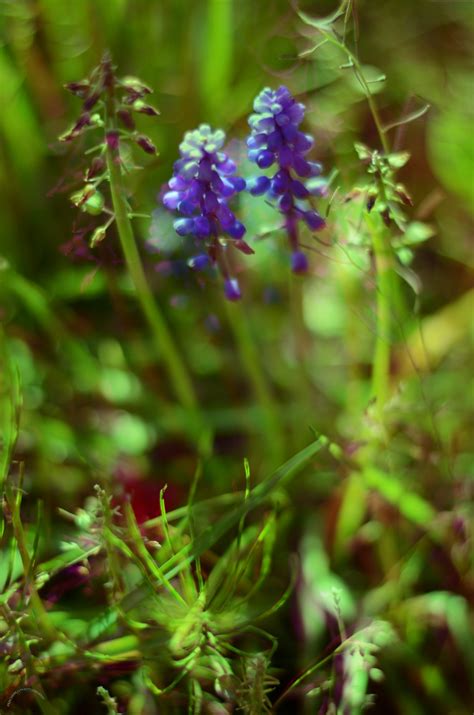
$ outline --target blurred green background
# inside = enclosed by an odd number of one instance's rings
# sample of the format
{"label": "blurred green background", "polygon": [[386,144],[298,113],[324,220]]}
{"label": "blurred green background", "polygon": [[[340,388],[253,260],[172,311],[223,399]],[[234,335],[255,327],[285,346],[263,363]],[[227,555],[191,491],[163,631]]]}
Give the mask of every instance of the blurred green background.
{"label": "blurred green background", "polygon": [[[266,205],[244,197],[239,207],[257,255],[236,263],[244,291],[243,311],[282,426],[275,452],[285,459],[312,439],[312,428],[329,436],[349,460],[366,423],[375,322],[370,257],[359,241],[361,203],[348,200],[364,174],[353,147],[356,141],[379,146],[363,92],[339,50],[327,45],[306,54],[319,40],[313,28],[301,22],[289,0],[76,0],[0,0],[0,315],[4,329],[2,356],[18,368],[22,385],[21,428],[15,458],[25,462],[25,487],[32,500],[43,498],[47,514],[44,550],[52,549],[62,529],[55,509],[79,507],[97,481],[134,493],[136,511],[145,519],[159,512],[152,495],[167,482],[170,507],[184,502],[196,459],[164,373],[156,364],[147,328],[137,308],[113,232],[88,261],[71,254],[77,212],[67,199],[83,175],[82,146],[61,145],[56,138],[78,115],[79,103],[62,85],[86,77],[108,47],[120,74],[138,76],[153,88],[160,118],[139,117],[139,126],[157,145],[159,157],[136,156],[143,169],[129,176],[134,209],[153,213],[159,192],[170,176],[183,132],[205,121],[226,131],[234,155],[241,156],[253,99],[263,86],[287,85],[308,107],[304,126],[317,140],[311,157],[323,162],[335,198],[320,205],[328,213],[328,228],[319,238],[305,237],[312,259],[312,276],[290,279],[284,237],[265,235],[279,224]],[[282,550],[282,584],[289,551],[298,550],[310,573],[300,603],[305,633],[304,647],[289,643],[290,613],[276,626],[281,643],[278,665],[291,671],[297,659],[316,657],[325,641],[320,629],[307,624],[325,578],[350,594],[345,615],[388,613],[405,638],[390,655],[380,702],[387,713],[458,715],[467,713],[468,669],[474,657],[466,637],[473,586],[466,522],[474,475],[472,357],[474,102],[472,66],[473,4],[446,0],[362,0],[355,5],[355,44],[387,125],[431,107],[416,120],[393,128],[389,134],[393,149],[410,151],[411,159],[399,174],[414,200],[409,219],[429,225],[429,238],[416,249],[414,261],[401,272],[407,313],[393,349],[394,396],[388,412],[393,438],[379,465],[387,477],[368,486],[350,478],[346,461],[328,453],[292,492]],[[169,231],[169,221],[156,213],[154,218],[134,222],[153,288],[193,375],[203,409],[214,429],[213,457],[206,468],[203,496],[242,488],[242,458],[248,456],[256,482],[266,474],[271,463],[260,412],[238,354],[218,283],[198,280],[183,267],[187,249]],[[335,3],[306,1],[299,4],[310,16],[331,13]],[[7,401],[9,377],[4,368],[1,399]],[[430,520],[430,539],[420,535],[425,521]],[[431,371],[423,364],[425,348],[431,357]],[[150,253],[145,244],[151,239],[160,252]]]}

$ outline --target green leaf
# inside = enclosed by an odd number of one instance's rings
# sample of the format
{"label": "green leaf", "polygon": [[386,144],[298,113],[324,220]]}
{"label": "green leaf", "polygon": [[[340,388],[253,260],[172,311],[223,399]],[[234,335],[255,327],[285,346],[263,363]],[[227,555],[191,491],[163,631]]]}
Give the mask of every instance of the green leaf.
{"label": "green leaf", "polygon": [[396,127],[407,124],[420,118],[430,109],[431,105],[427,103],[420,108],[404,116],[398,120],[388,124],[383,127],[383,131],[386,132]]}
{"label": "green leaf", "polygon": [[397,169],[401,168],[406,165],[410,158],[410,153],[405,151],[399,152],[389,154],[386,158],[388,162],[391,167]]}
{"label": "green leaf", "polygon": [[[174,555],[162,565],[161,570],[166,579],[171,579],[216,543],[229,531],[248,513],[265,503],[275,491],[285,484],[300,472],[309,462],[328,442],[326,436],[320,436],[318,439],[295,455],[271,475],[251,491],[249,497],[242,503],[225,515],[215,524],[208,527],[189,544]],[[101,617],[91,622],[86,638],[97,638],[117,622],[118,615],[116,608],[111,607]],[[131,592],[125,597],[120,605],[122,611],[127,612],[139,605],[150,593],[149,587],[145,582]],[[193,510],[199,505],[193,505]]]}
{"label": "green leaf", "polygon": [[400,240],[400,245],[407,246],[415,245],[423,242],[435,235],[435,231],[433,227],[425,223],[417,221],[415,221],[408,224],[404,234]]}
{"label": "green leaf", "polygon": [[336,558],[344,553],[349,540],[355,536],[363,521],[367,506],[367,489],[363,479],[359,473],[354,473],[348,477],[344,485],[344,489],[338,515],[334,543],[334,550]]}
{"label": "green leaf", "polygon": [[396,250],[397,257],[404,266],[408,266],[412,262],[414,255],[413,251],[408,248],[402,247]]}
{"label": "green leaf", "polygon": [[306,24],[316,28],[317,29],[326,29],[329,27],[345,13],[347,4],[347,0],[343,0],[334,12],[322,18],[314,18],[299,9],[297,13],[301,20]]}
{"label": "green leaf", "polygon": [[359,142],[354,143],[354,147],[359,157],[362,161],[370,160],[372,155],[372,151],[364,144]]}
{"label": "green leaf", "polygon": [[378,470],[373,467],[367,467],[363,473],[364,479],[367,486],[379,492],[391,505],[395,506],[406,519],[424,528],[428,528],[434,518],[436,513],[431,505],[416,493],[408,491],[403,483],[396,477]]}

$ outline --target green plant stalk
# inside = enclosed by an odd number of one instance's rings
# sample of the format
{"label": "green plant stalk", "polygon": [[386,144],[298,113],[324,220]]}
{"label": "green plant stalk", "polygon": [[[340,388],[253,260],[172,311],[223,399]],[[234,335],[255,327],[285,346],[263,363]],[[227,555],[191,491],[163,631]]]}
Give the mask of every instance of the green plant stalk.
{"label": "green plant stalk", "polygon": [[393,303],[395,290],[392,252],[385,228],[381,225],[376,226],[371,216],[367,216],[367,222],[371,235],[376,268],[377,284],[376,329],[376,337],[373,361],[371,393],[375,403],[378,422],[383,423],[383,411],[390,395],[390,365]]}
{"label": "green plant stalk", "polygon": [[182,406],[195,412],[198,406],[196,395],[188,372],[163,316],[160,311],[155,301],[146,277],[135,240],[125,197],[120,167],[117,161],[119,154],[110,147],[106,147],[106,155],[112,200],[118,234],[127,267],[135,288],[138,301],[151,328],[156,347],[165,365],[176,396]]}
{"label": "green plant stalk", "polygon": [[211,116],[219,116],[222,112],[222,106],[225,106],[231,78],[234,29],[233,20],[233,4],[232,0],[225,2],[221,0],[207,0],[206,26],[205,33],[206,40],[203,44],[202,69],[200,74],[201,80],[201,93],[208,112]]}
{"label": "green plant stalk", "polygon": [[23,567],[23,571],[25,579],[25,587],[29,586],[30,600],[34,617],[41,631],[46,635],[53,640],[57,639],[59,635],[51,622],[44,605],[38,593],[36,586],[30,557],[28,551],[20,513],[20,504],[18,498],[11,494],[11,499],[7,499],[10,508],[13,531]]}
{"label": "green plant stalk", "polygon": [[48,702],[39,674],[36,670],[34,660],[24,633],[12,614],[7,607],[1,605],[0,610],[5,621],[8,624],[11,635],[16,632],[21,649],[27,677],[27,682],[35,685],[34,686],[20,687],[11,695],[7,703],[7,708],[11,704],[16,693],[23,690],[27,690],[35,694],[37,704],[43,715],[57,715],[56,709]]}
{"label": "green plant stalk", "polygon": [[[397,280],[393,267],[393,256],[391,246],[384,225],[375,226],[372,217],[368,215],[367,220],[372,239],[377,279],[377,305],[376,312],[377,318],[376,339],[373,362],[372,381],[371,393],[375,401],[377,419],[383,424],[383,411],[390,394],[390,369],[392,322],[393,307],[400,302]],[[390,147],[374,97],[364,76],[362,68],[356,55],[340,40],[336,36],[322,28],[318,28],[325,39],[345,52],[353,68],[354,72],[364,91],[383,150],[386,155],[390,152]]]}
{"label": "green plant stalk", "polygon": [[267,444],[273,467],[281,463],[284,457],[285,445],[285,438],[280,420],[278,407],[274,402],[270,387],[261,366],[261,360],[250,331],[248,323],[243,313],[242,306],[239,302],[233,303],[225,302],[229,323],[235,338],[241,362],[245,370],[254,392],[255,397],[260,407],[262,415]]}

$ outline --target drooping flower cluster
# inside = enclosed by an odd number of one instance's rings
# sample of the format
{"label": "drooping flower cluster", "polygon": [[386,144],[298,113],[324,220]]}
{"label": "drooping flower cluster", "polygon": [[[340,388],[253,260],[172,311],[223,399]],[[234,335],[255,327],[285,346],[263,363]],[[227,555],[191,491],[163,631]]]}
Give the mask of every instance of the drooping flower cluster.
{"label": "drooping flower cluster", "polygon": [[279,210],[285,216],[285,226],[289,239],[292,252],[292,270],[297,273],[305,273],[308,265],[306,255],[299,249],[298,222],[302,219],[312,231],[324,228],[325,224],[323,217],[315,210],[309,207],[305,201],[310,195],[319,196],[324,192],[320,181],[311,186],[311,182],[303,182],[301,178],[310,180],[321,175],[322,168],[319,163],[308,161],[305,157],[314,144],[313,138],[297,129],[303,120],[305,109],[304,105],[296,101],[286,87],[281,86],[276,90],[264,88],[254,101],[254,113],[248,118],[252,133],[247,141],[249,159],[262,169],[266,169],[276,164],[278,169],[272,178],[262,174],[246,183],[251,194],[255,196],[264,195],[271,199],[275,199]]}
{"label": "drooping flower cluster", "polygon": [[237,279],[231,277],[226,257],[226,245],[221,239],[226,237],[231,239],[231,243],[243,253],[249,254],[254,252],[243,239],[245,227],[235,216],[228,203],[231,198],[246,187],[245,180],[235,174],[237,166],[222,149],[226,137],[222,130],[212,131],[209,125],[203,123],[198,129],[186,133],[179,148],[181,157],[174,165],[174,174],[168,184],[170,190],[163,196],[163,205],[170,210],[176,210],[183,216],[174,221],[175,231],[182,236],[190,236],[203,242],[208,252],[197,255],[190,263],[193,268],[202,269],[210,262],[219,266],[225,281],[225,292],[228,299],[235,300],[240,299],[240,291]]}

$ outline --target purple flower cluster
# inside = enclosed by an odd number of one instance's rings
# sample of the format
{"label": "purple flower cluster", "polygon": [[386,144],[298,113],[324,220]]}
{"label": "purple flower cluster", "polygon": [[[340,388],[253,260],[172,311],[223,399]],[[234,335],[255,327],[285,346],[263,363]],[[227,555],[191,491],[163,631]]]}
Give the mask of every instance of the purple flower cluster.
{"label": "purple flower cluster", "polygon": [[300,131],[299,126],[304,118],[305,106],[296,101],[286,87],[282,86],[275,90],[264,88],[254,101],[254,112],[249,119],[251,134],[247,142],[249,159],[264,171],[276,164],[277,169],[273,176],[261,175],[247,181],[236,175],[237,166],[222,149],[226,137],[222,130],[213,131],[208,124],[202,124],[197,130],[186,133],[180,147],[180,158],[174,165],[174,174],[168,184],[169,190],[163,195],[163,203],[166,208],[182,215],[174,221],[174,228],[179,235],[192,237],[206,247],[206,253],[200,253],[189,262],[192,268],[203,269],[210,263],[218,266],[224,278],[226,296],[232,300],[240,299],[240,290],[237,280],[230,275],[226,252],[228,246],[232,245],[247,255],[254,251],[243,239],[245,227],[236,217],[228,203],[233,196],[246,188],[254,196],[264,195],[274,202],[284,218],[284,227],[288,236],[292,253],[291,263],[294,273],[305,273],[308,267],[308,261],[299,244],[299,222],[304,221],[311,231],[317,231],[325,226],[324,218],[307,202],[309,197],[325,195],[325,185],[321,177],[322,166],[305,158],[314,142],[311,136]]}
{"label": "purple flower cluster", "polygon": [[163,196],[163,205],[170,210],[176,210],[183,216],[174,221],[174,228],[180,236],[191,236],[206,243],[207,253],[196,256],[190,263],[193,268],[202,269],[210,262],[218,265],[224,276],[226,296],[233,301],[241,297],[237,280],[230,277],[225,256],[225,248],[219,238],[227,236],[238,249],[245,253],[254,253],[242,238],[245,232],[245,227],[235,216],[228,203],[231,198],[246,187],[245,180],[235,175],[237,169],[236,165],[222,149],[226,137],[222,130],[212,131],[209,125],[203,123],[198,129],[186,133],[180,147],[180,158],[174,165],[174,174],[168,184],[170,190]]}
{"label": "purple flower cluster", "polygon": [[285,225],[288,235],[292,252],[292,270],[297,273],[305,273],[308,265],[306,255],[299,249],[298,230],[298,221],[303,220],[311,230],[315,231],[323,228],[325,224],[323,217],[316,211],[308,207],[305,201],[310,195],[319,196],[324,193],[321,187],[321,182],[303,182],[301,178],[310,180],[321,175],[322,168],[319,163],[308,161],[305,157],[314,144],[313,138],[297,129],[303,120],[305,109],[304,105],[296,101],[286,87],[280,86],[276,91],[265,87],[254,101],[254,113],[248,118],[252,133],[247,142],[249,159],[257,164],[260,169],[266,169],[276,164],[278,169],[272,177],[261,175],[247,182],[247,188],[253,196],[265,195],[276,200],[278,208],[285,218]]}

